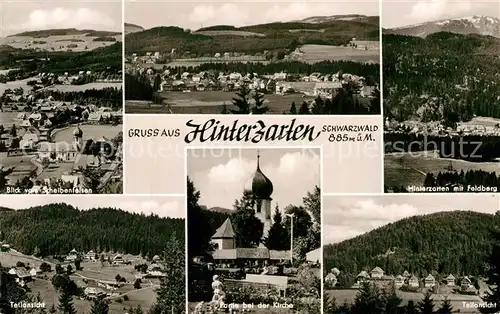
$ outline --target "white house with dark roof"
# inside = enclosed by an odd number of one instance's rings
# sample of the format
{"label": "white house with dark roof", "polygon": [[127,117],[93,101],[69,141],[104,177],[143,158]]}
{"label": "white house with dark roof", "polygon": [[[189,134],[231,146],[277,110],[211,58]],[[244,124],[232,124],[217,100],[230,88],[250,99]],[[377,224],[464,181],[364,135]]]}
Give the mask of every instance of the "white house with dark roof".
{"label": "white house with dark roof", "polygon": [[434,277],[434,276],[431,275],[433,274],[429,274],[424,280],[424,286],[427,287],[434,287],[436,285],[436,281]]}
{"label": "white house with dark roof", "polygon": [[397,275],[399,276],[396,276],[394,280],[394,284],[396,288],[400,288],[404,285],[405,281],[405,278],[401,275]]}
{"label": "white house with dark roof", "polygon": [[371,271],[370,276],[371,274],[371,278],[377,279],[381,279],[383,277],[384,273],[384,272],[380,267],[376,267]]}
{"label": "white house with dark roof", "polygon": [[418,288],[419,286],[419,281],[418,277],[417,277],[413,275],[409,278],[408,282],[408,286],[412,288]]}
{"label": "white house with dark roof", "polygon": [[456,278],[451,274],[449,274],[444,280],[447,286],[455,286],[455,284]]}
{"label": "white house with dark roof", "polygon": [[235,234],[231,223],[230,218],[227,218],[221,226],[217,229],[215,233],[212,237],[212,242],[216,250],[225,249],[235,249]]}

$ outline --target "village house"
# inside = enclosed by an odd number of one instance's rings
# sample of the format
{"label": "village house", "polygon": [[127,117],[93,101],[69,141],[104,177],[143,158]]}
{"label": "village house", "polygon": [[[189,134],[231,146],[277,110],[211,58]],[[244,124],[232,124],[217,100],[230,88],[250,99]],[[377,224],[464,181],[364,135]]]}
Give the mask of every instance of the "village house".
{"label": "village house", "polygon": [[399,275],[394,279],[394,284],[396,288],[400,288],[404,285],[405,281],[405,278],[403,276]]}
{"label": "village house", "polygon": [[451,274],[449,274],[444,280],[447,286],[455,286],[455,282],[456,278]]}
{"label": "village house", "polygon": [[86,289],[85,287],[84,293],[86,297],[92,299],[100,297],[106,295],[106,292],[101,288],[91,287],[87,287]]}
{"label": "village house", "polygon": [[370,274],[372,279],[382,279],[383,274],[384,276],[384,271],[379,267],[375,267],[371,272]]}
{"label": "village house", "polygon": [[90,261],[96,260],[97,258],[97,254],[92,250],[91,250],[85,255],[85,259],[89,260]]}
{"label": "village house", "polygon": [[402,275],[405,279],[407,279],[411,277],[411,274],[406,270],[405,270]]}
{"label": "village house", "polygon": [[34,278],[42,274],[42,272],[40,268],[38,267],[36,268],[31,268],[29,272],[30,276]]}
{"label": "village house", "polygon": [[79,253],[75,250],[77,249],[72,249],[66,257],[66,260],[72,262],[76,260],[79,257]]}
{"label": "village house", "polygon": [[408,279],[408,286],[412,288],[418,288],[419,286],[419,281],[418,277],[417,277],[413,275]]}
{"label": "village house", "polygon": [[11,275],[15,276],[15,281],[22,287],[23,287],[27,284],[25,283],[32,281],[32,275],[25,268],[21,267],[13,267],[7,272]]}
{"label": "village house", "polygon": [[356,280],[359,283],[364,282],[368,280],[369,280],[370,276],[369,276],[368,272],[363,270],[364,271],[362,271],[357,275]]}
{"label": "village house", "polygon": [[314,89],[314,95],[317,96],[332,96],[336,94],[338,90],[342,89],[342,84],[338,82],[319,82],[315,84]]}
{"label": "village house", "polygon": [[463,291],[464,290],[468,290],[470,289],[472,285],[472,282],[467,276],[465,277],[461,280],[461,284],[460,285]]}
{"label": "village house", "polygon": [[434,287],[436,285],[436,281],[434,277],[430,273],[424,280],[424,287]]}
{"label": "village house", "polygon": [[115,265],[120,265],[125,263],[125,261],[122,255],[121,254],[117,254],[113,259],[113,260],[112,264]]}

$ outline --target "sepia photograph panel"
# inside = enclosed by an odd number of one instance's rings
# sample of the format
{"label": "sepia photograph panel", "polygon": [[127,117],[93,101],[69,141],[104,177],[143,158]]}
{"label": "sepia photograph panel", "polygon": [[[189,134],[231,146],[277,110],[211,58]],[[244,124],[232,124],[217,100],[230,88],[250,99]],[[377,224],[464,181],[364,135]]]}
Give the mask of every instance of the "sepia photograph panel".
{"label": "sepia photograph panel", "polygon": [[321,313],[321,201],[320,148],[293,149],[289,148],[244,149],[224,148],[220,149],[187,149],[187,167],[188,289],[188,306],[191,313]]}
{"label": "sepia photograph panel", "polygon": [[185,313],[185,197],[99,196],[41,196],[33,195],[28,197],[3,196],[0,203],[0,312],[8,314],[21,313],[32,314],[61,313],[86,314],[91,313],[128,314],[144,314]]}
{"label": "sepia photograph panel", "polygon": [[500,196],[491,194],[430,194],[424,195],[407,194],[372,196],[324,196],[323,254],[324,264],[323,278],[324,288],[324,314],[399,313],[403,314],[426,313],[497,313],[500,309],[500,282],[498,274],[500,267]]}
{"label": "sepia photograph panel", "polygon": [[375,0],[334,2],[298,1],[273,2],[207,1],[185,2],[138,0],[125,2],[125,39],[126,67],[125,86],[126,113],[209,114],[380,114],[380,74],[379,3]]}
{"label": "sepia photograph panel", "polygon": [[4,1],[1,12],[0,45],[0,192],[10,194],[121,194],[123,189],[122,144],[123,73],[122,34],[122,1],[77,2],[71,1]]}
{"label": "sepia photograph panel", "polygon": [[500,186],[500,61],[500,3],[496,1],[386,1],[383,4],[383,60],[384,96],[385,192],[475,192],[497,193]]}

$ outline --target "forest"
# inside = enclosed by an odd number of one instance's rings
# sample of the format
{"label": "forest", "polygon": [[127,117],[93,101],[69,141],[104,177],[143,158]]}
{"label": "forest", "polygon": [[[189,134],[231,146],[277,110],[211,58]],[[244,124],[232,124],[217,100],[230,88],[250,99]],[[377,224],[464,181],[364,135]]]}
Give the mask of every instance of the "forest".
{"label": "forest", "polygon": [[500,69],[500,60],[497,55],[500,50],[500,39],[492,37],[476,35],[462,35],[442,32],[431,35],[425,38],[397,35],[383,35],[384,111],[384,116],[400,121],[415,119],[425,122],[434,121],[442,121],[446,124],[455,124],[460,121],[468,121],[475,116],[500,118],[500,100],[497,96],[500,92],[500,86],[498,76]]}
{"label": "forest", "polygon": [[[170,53],[174,49],[182,53],[188,53],[193,57],[197,57],[226,52],[236,52],[248,54],[262,53],[266,51],[288,50],[292,51],[301,45],[308,44],[345,45],[355,36],[358,40],[379,40],[379,25],[354,21],[332,21],[334,22],[311,24],[313,23],[274,23],[242,27],[235,29],[230,29],[226,26],[215,31],[230,31],[226,34],[222,33],[215,36],[210,36],[173,26],[168,26],[157,27],[140,32],[130,33],[125,36],[127,54],[139,52],[149,52],[154,51]],[[259,33],[258,35],[250,36],[232,35],[231,31]],[[291,32],[289,30],[316,30],[307,32],[305,37],[303,31]]]}
{"label": "forest", "polygon": [[117,72],[122,71],[122,43],[118,42],[105,47],[101,47],[90,51],[78,52],[42,52],[31,50],[26,50],[11,48],[0,47],[0,68],[14,68],[19,69],[7,73],[11,76],[29,77],[33,71],[35,75],[43,72],[56,74],[73,73],[77,73],[82,70],[95,72],[104,71],[108,71]]}
{"label": "forest", "polygon": [[493,215],[469,211],[452,211],[412,217],[400,220],[351,239],[339,243],[324,245],[324,253],[325,273],[335,267],[341,270],[339,285],[349,287],[353,284],[357,274],[363,270],[369,271],[377,266],[382,268],[386,273],[394,276],[402,274],[405,270],[419,277],[427,276],[431,272],[436,272],[440,274],[453,274],[457,276],[487,276],[489,268],[485,262],[491,252],[494,239],[491,232],[500,224],[500,214]]}
{"label": "forest", "polygon": [[163,218],[153,215],[147,216],[143,214],[131,213],[112,208],[96,208],[88,210],[80,210],[73,206],[63,203],[56,203],[47,205],[33,207],[24,210],[6,211],[0,215],[1,238],[17,250],[26,254],[36,254],[41,257],[52,255],[64,255],[73,249],[83,253],[91,250],[108,251],[112,250],[132,254],[143,254],[147,256],[153,256],[162,252],[171,235],[175,233],[179,241],[184,242],[184,219],[168,218]]}

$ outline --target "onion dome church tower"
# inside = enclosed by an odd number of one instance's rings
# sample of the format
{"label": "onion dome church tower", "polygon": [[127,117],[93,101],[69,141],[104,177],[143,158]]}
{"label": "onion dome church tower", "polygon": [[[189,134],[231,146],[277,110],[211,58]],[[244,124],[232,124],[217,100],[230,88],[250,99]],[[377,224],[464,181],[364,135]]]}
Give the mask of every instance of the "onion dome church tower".
{"label": "onion dome church tower", "polygon": [[257,159],[257,168],[252,181],[252,193],[255,200],[255,216],[264,224],[263,233],[263,238],[267,237],[269,230],[272,224],[271,217],[271,203],[272,199],[271,196],[273,192],[273,185],[270,179],[261,171],[260,166],[260,155],[258,152]]}
{"label": "onion dome church tower", "polygon": [[83,146],[83,132],[79,126],[77,126],[73,132],[73,148],[79,152],[82,150]]}

